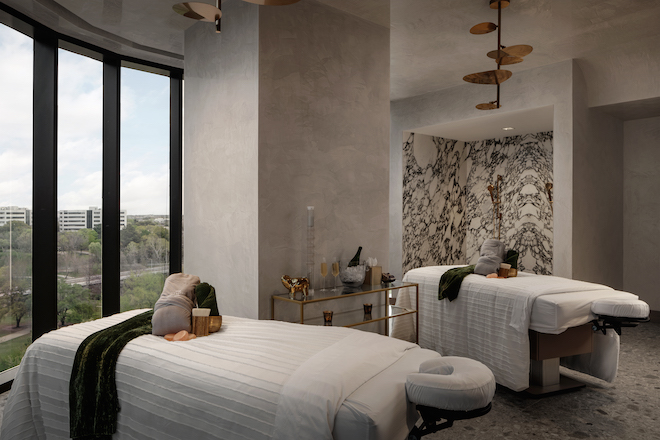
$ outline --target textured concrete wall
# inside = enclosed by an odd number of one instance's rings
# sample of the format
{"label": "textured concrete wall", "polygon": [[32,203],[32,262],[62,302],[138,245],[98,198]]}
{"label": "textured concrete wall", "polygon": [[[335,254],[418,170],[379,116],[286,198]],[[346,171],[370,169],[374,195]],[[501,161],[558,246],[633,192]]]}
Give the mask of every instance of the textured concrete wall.
{"label": "textured concrete wall", "polygon": [[286,292],[280,281],[281,275],[301,276],[304,272],[305,230],[308,204],[315,207],[315,256],[316,286],[320,282],[319,267],[322,256],[329,262],[338,257],[345,263],[352,258],[359,245],[363,247],[362,257],[376,257],[384,269],[388,270],[389,106],[389,28],[383,27],[313,1],[304,1],[291,6],[262,8],[260,13],[259,112],[259,278],[260,318],[270,318],[270,294]]}
{"label": "textured concrete wall", "polygon": [[186,31],[185,41],[184,200],[184,270],[199,276],[216,287],[219,306],[223,314],[256,318],[258,314],[258,238],[257,234],[258,216],[258,7],[241,1],[223,2],[223,32],[219,35],[215,33],[214,26],[208,23],[198,23]]}
{"label": "textured concrete wall", "polygon": [[660,161],[660,117],[625,122],[623,126],[624,138],[624,209],[623,220],[624,224],[623,251],[623,288],[638,295],[651,306],[652,310],[660,311],[660,293],[658,289],[658,269],[660,265],[660,201],[659,193],[660,183],[660,169],[657,165]]}
{"label": "textured concrete wall", "polygon": [[[572,277],[573,191],[573,157],[572,80],[573,60],[552,65],[515,73],[502,87],[503,112],[535,108],[550,105],[554,105],[553,154],[554,184],[554,202],[553,275]],[[467,84],[461,86],[407,99],[391,102],[390,167],[390,264],[397,275],[401,277],[402,259],[402,185],[403,177],[402,144],[406,139],[403,133],[412,131],[416,128],[447,122],[472,119],[478,125],[480,117],[487,117],[487,113],[474,108],[474,104],[491,99],[493,89]]]}
{"label": "textured concrete wall", "polygon": [[574,156],[573,195],[574,199],[573,216],[573,278],[582,280],[602,283],[619,289],[623,287],[623,140],[623,123],[614,117],[589,108],[587,102],[587,89],[586,82],[579,68],[576,64],[573,77]]}

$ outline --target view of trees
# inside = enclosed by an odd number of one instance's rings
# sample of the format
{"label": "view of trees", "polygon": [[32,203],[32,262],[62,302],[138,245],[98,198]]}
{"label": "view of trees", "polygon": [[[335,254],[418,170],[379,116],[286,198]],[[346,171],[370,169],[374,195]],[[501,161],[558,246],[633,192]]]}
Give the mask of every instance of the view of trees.
{"label": "view of trees", "polygon": [[[57,321],[59,327],[101,318],[102,274],[102,232],[100,226],[93,229],[59,232],[58,239]],[[0,227],[0,337],[20,331],[20,345],[12,348],[12,352],[1,356],[0,371],[18,364],[30,340],[28,332],[31,327],[32,293],[31,289],[32,253],[32,227],[22,222],[16,221]],[[120,295],[120,311],[153,307],[161,292],[168,272],[169,250],[169,231],[167,226],[150,219],[139,221],[129,219],[127,227],[120,231],[122,284]]]}

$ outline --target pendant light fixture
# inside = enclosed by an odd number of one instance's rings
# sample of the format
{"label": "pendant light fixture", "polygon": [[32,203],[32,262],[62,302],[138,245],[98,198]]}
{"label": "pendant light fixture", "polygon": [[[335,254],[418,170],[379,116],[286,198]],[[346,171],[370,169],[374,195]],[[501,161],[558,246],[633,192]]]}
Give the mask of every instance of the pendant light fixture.
{"label": "pendant light fixture", "polygon": [[463,79],[467,82],[478,84],[488,84],[497,86],[497,93],[496,100],[486,103],[478,104],[476,108],[482,110],[490,110],[500,108],[500,84],[509,79],[512,75],[512,71],[500,69],[502,65],[509,65],[519,63],[523,61],[523,57],[532,52],[532,46],[526,45],[518,45],[506,47],[501,44],[501,10],[509,6],[511,0],[490,0],[490,9],[498,9],[498,24],[488,22],[477,24],[470,29],[470,33],[477,35],[486,34],[498,30],[497,49],[487,53],[487,56],[495,60],[497,64],[497,69],[493,70],[466,75]]}
{"label": "pendant light fixture", "polygon": [[221,18],[222,14],[221,9],[221,0],[216,0],[216,7],[210,4],[197,2],[187,2],[176,4],[172,7],[174,11],[183,16],[205,22],[214,22],[216,25],[216,33],[221,33]]}
{"label": "pendant light fixture", "polygon": [[[221,26],[220,22],[222,14],[221,9],[221,0],[216,0],[216,7],[210,4],[197,2],[186,2],[173,5],[173,10],[183,16],[205,22],[215,22],[216,26],[216,33],[221,33]],[[301,0],[243,0],[243,1],[259,5],[273,6],[288,5],[296,3]]]}

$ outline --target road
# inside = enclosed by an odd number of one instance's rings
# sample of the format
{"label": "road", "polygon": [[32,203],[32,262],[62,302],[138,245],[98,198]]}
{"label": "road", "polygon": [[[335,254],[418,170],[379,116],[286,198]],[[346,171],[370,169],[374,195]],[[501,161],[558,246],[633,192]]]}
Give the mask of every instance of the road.
{"label": "road", "polygon": [[[124,280],[128,278],[132,274],[139,273],[140,275],[146,273],[169,273],[169,265],[158,265],[138,271],[128,271],[120,272],[120,280]],[[78,284],[84,286],[88,285],[88,277],[79,277],[75,278],[65,278],[64,280],[69,284]],[[89,284],[93,285],[96,284],[100,284],[102,281],[102,277],[98,275],[91,276]]]}

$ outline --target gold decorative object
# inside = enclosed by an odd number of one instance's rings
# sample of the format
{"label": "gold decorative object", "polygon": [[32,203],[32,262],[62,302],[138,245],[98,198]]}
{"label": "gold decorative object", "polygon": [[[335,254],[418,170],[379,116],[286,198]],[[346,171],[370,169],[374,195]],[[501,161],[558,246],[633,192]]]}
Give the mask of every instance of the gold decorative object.
{"label": "gold decorative object", "polygon": [[498,223],[497,228],[497,239],[500,240],[501,234],[502,213],[500,212],[501,198],[501,183],[503,180],[503,176],[497,174],[496,186],[488,185],[487,188],[490,194],[491,200],[493,204],[493,238],[495,238],[495,223],[497,219]]}
{"label": "gold decorative object", "polygon": [[333,311],[329,310],[331,311],[323,311],[324,319],[324,326],[332,326],[332,323]]}
{"label": "gold decorative object", "polygon": [[532,52],[532,46],[526,45],[518,45],[506,47],[501,44],[501,10],[509,6],[511,0],[490,0],[490,9],[498,9],[498,24],[488,22],[480,23],[474,26],[470,29],[470,33],[477,35],[485,34],[498,30],[497,50],[488,52],[487,56],[496,60],[498,69],[494,70],[466,75],[463,79],[467,82],[479,84],[491,84],[497,86],[497,91],[496,100],[491,102],[478,104],[476,108],[482,110],[490,110],[500,108],[500,84],[510,78],[512,74],[510,71],[500,69],[500,65],[509,65],[519,63],[523,61],[523,57]]}
{"label": "gold decorative object", "polygon": [[218,316],[210,316],[209,331],[209,333],[213,333],[219,331],[222,325],[222,315]]}
{"label": "gold decorative object", "polygon": [[289,295],[290,299],[294,299],[295,295],[295,292],[301,292],[303,296],[303,300],[307,298],[309,294],[309,280],[303,277],[299,278],[292,278],[287,275],[283,275],[281,279],[283,285],[289,289]]}
{"label": "gold decorative object", "polygon": [[174,11],[186,17],[205,22],[214,22],[216,25],[216,33],[221,33],[221,25],[220,21],[222,16],[221,7],[221,0],[216,0],[216,7],[210,4],[197,2],[187,2],[176,4],[172,7]]}

